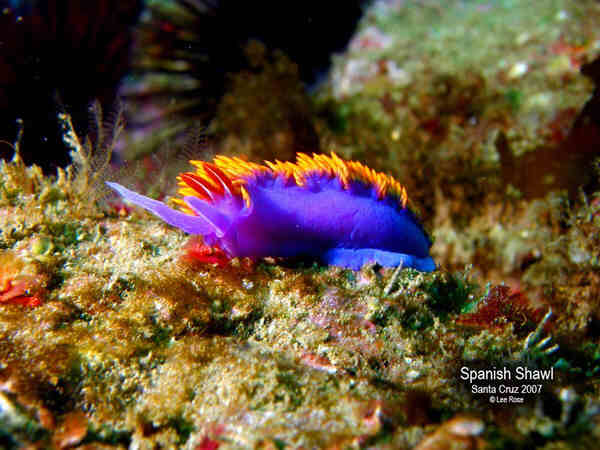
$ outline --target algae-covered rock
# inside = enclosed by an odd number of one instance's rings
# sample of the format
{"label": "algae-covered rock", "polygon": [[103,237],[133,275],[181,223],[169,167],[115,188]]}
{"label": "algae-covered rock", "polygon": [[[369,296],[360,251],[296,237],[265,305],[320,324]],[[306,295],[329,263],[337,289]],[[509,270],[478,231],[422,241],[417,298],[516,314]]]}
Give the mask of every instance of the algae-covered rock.
{"label": "algae-covered rock", "polygon": [[[300,111],[320,140],[320,145],[400,176],[432,232],[438,270],[432,273],[367,266],[358,271],[320,266],[312,261],[231,259],[136,208],[106,198],[101,183],[106,178],[144,179],[147,193],[157,198],[172,195],[175,178],[164,181],[181,161],[164,161],[165,167],[133,168],[125,175],[108,164],[106,148],[79,141],[64,115],[65,138],[73,150],[74,165],[51,178],[16,159],[0,163],[0,446],[8,448],[348,448],[594,448],[599,437],[600,315],[600,194],[592,183],[570,193],[554,164],[537,182],[528,154],[549,157],[563,150],[570,129],[593,87],[577,73],[579,66],[596,55],[599,12],[596,2],[537,1],[535,18],[525,2],[437,2],[374,1],[347,52],[336,59],[329,82],[317,89],[315,105],[310,105],[285,56],[264,64],[263,72],[238,74],[213,126],[223,132],[222,151],[267,155],[279,144],[287,151],[293,126],[279,137],[266,135],[288,125],[267,123],[279,110]],[[260,113],[251,113],[262,104],[247,87],[255,86],[264,92],[279,75],[279,88],[293,91],[289,102],[273,98]]]}

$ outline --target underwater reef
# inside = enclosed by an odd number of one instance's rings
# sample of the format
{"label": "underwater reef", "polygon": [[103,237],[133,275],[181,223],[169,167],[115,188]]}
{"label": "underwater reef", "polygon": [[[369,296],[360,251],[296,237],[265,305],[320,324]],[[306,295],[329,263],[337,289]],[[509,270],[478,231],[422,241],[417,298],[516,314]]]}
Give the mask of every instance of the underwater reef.
{"label": "underwater reef", "polygon": [[[296,152],[335,153],[401,181],[432,239],[433,273],[367,263],[357,271],[304,259],[234,257],[108,193],[105,181],[115,182],[167,204],[177,192],[177,174],[191,170],[187,161],[166,152],[139,157],[138,163],[121,169],[110,164],[110,150],[133,138],[120,120],[104,120],[97,110],[96,129],[107,131],[95,142],[80,136],[68,114],[57,117],[73,163],[50,177],[18,156],[0,163],[0,448],[170,448],[211,449],[255,448],[500,449],[595,449],[600,435],[600,173],[597,145],[598,102],[597,67],[600,54],[600,4],[595,1],[539,0],[533,9],[528,1],[381,0],[370,3],[347,49],[334,57],[328,78],[311,93],[304,91],[298,66],[286,54],[274,54],[257,42],[245,48],[257,64],[232,76],[232,90],[219,99],[208,133],[217,132],[207,148],[193,142],[194,158],[209,162],[216,153],[254,167],[264,160],[290,161]],[[195,175],[209,183],[208,171]]]}

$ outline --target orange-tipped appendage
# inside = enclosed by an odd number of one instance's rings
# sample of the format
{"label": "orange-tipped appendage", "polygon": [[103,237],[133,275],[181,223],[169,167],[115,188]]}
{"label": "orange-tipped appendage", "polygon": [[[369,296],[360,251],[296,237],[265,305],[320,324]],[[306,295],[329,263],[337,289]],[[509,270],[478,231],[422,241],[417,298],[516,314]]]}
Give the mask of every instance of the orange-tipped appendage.
{"label": "orange-tipped appendage", "polygon": [[[279,176],[288,180],[292,180],[299,186],[304,186],[309,176],[324,176],[330,178],[337,177],[346,190],[349,186],[349,182],[358,181],[374,187],[379,199],[389,196],[394,197],[401,203],[402,207],[406,207],[408,200],[406,188],[391,176],[373,170],[356,161],[345,161],[332,152],[331,155],[298,153],[296,163],[278,161],[272,162],[266,161],[264,165],[246,161],[238,157],[217,156],[212,163],[200,161],[189,161],[196,168],[196,172],[181,173],[178,178],[180,187],[179,192],[182,196],[195,196],[209,202],[226,195],[239,196],[249,208],[252,202],[245,186],[251,178],[263,175]],[[182,199],[173,199],[183,211],[190,214],[194,214]]]}

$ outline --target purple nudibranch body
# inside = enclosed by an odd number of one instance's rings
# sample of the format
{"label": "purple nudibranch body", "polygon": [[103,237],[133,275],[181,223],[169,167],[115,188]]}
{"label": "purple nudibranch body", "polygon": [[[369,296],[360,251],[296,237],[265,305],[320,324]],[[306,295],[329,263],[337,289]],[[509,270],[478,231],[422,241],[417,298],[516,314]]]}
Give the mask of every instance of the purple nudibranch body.
{"label": "purple nudibranch body", "polygon": [[435,271],[435,264],[429,253],[431,242],[407,204],[406,190],[392,177],[376,172],[357,162],[343,160],[334,154],[309,156],[300,152],[296,162],[267,162],[263,165],[248,162],[238,158],[216,157],[213,164],[200,161],[190,161],[198,170],[182,174],[178,177],[182,199],[173,199],[183,211],[177,211],[160,202],[133,192],[116,183],[106,183],[125,199],[155,214],[168,223],[188,233],[202,235],[206,244],[219,247],[232,257],[287,257],[304,256],[314,258],[328,264],[358,270],[366,263],[374,262],[387,267],[403,266],[423,271]]}

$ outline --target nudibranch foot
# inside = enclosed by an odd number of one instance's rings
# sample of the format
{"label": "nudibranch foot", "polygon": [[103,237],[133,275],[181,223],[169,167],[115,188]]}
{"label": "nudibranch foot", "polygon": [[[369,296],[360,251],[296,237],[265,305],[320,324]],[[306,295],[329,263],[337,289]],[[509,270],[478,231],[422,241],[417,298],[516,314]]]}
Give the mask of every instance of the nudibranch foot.
{"label": "nudibranch foot", "polygon": [[384,267],[396,267],[401,265],[405,267],[413,268],[419,271],[428,272],[434,271],[436,267],[435,263],[430,256],[419,258],[413,255],[370,248],[357,249],[335,248],[324,253],[322,257],[323,262],[328,264],[355,270],[360,270],[362,266],[368,263],[376,263]]}

